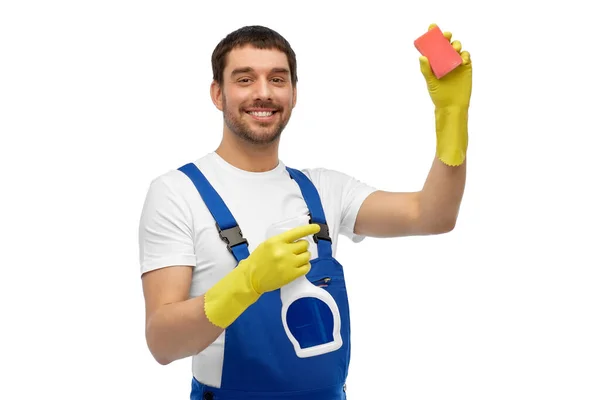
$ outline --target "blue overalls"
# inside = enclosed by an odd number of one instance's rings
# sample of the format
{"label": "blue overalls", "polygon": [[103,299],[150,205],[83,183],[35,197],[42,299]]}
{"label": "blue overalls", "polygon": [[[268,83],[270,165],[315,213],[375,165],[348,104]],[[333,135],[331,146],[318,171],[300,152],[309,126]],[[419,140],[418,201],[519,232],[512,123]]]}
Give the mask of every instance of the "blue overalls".
{"label": "blue overalls", "polygon": [[[308,280],[328,291],[338,304],[341,320],[342,347],[335,351],[314,357],[298,358],[282,326],[280,290],[265,293],[225,330],[225,344],[221,388],[208,387],[192,378],[191,400],[346,400],[345,387],[350,358],[350,321],[348,301],[342,265],[332,256],[332,244],[319,194],[310,179],[300,171],[286,167],[291,177],[299,186],[310,213],[312,223],[320,223],[321,231],[314,236],[318,250],[318,258],[311,260],[311,269],[306,276]],[[238,263],[249,256],[248,243],[235,219],[221,198],[195,164],[190,163],[178,168],[191,179],[214,218],[221,237]]]}

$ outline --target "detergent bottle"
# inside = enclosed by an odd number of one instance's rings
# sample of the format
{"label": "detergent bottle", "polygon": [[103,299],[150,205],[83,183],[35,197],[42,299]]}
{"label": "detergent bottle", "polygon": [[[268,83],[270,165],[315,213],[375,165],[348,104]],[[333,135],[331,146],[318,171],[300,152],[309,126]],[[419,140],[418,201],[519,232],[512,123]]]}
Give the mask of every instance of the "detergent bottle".
{"label": "detergent bottle", "polygon": [[[339,349],[342,345],[340,330],[341,323],[339,309],[333,297],[324,289],[312,283],[303,275],[281,288],[280,292],[282,304],[281,316],[284,329],[298,357],[302,358],[320,355]],[[299,226],[308,224],[310,217],[306,214],[274,224],[268,228],[267,236],[272,237]],[[302,324],[301,331],[310,333],[310,344],[305,347],[302,346],[302,339],[294,337],[293,332],[298,330],[289,324]],[[307,240],[309,244],[308,250],[311,254],[311,261],[318,257],[316,244],[312,236],[308,236],[299,240]],[[332,327],[332,332],[328,332],[326,327]],[[322,307],[323,303],[327,307]]]}

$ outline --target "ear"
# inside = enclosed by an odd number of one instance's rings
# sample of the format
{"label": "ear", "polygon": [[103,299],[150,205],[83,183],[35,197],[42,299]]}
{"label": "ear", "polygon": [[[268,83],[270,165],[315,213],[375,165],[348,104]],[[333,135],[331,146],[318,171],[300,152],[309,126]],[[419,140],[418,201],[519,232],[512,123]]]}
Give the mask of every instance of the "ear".
{"label": "ear", "polygon": [[221,111],[223,111],[222,95],[222,91],[220,86],[217,82],[213,80],[210,87],[210,93],[213,104]]}
{"label": "ear", "polygon": [[293,98],[292,109],[295,108],[297,99],[297,89],[295,86],[293,89]]}

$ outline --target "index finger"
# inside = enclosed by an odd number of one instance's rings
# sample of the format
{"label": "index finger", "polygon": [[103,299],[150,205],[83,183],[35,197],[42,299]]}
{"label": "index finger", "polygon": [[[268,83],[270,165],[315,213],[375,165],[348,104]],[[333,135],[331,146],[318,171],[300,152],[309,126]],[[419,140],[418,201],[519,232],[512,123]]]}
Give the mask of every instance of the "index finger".
{"label": "index finger", "polygon": [[278,238],[285,242],[290,243],[309,235],[314,235],[320,231],[320,226],[317,224],[306,224],[308,225],[303,225],[289,230],[278,235]]}

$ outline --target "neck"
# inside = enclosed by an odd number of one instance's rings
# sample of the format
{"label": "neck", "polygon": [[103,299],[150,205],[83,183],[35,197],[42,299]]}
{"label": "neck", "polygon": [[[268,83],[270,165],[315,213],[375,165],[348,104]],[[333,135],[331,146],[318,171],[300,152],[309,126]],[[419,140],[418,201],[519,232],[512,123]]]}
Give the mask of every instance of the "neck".
{"label": "neck", "polygon": [[272,143],[262,145],[258,144],[245,142],[238,138],[234,138],[230,135],[224,134],[221,142],[215,152],[228,163],[240,169],[251,172],[264,172],[272,170],[277,166],[279,161],[278,154],[278,150],[279,138]]}

